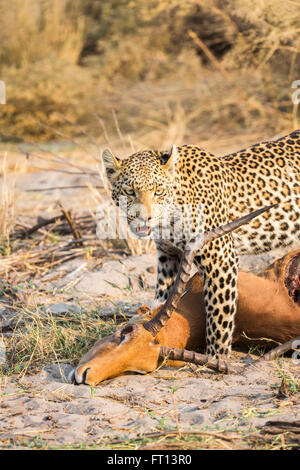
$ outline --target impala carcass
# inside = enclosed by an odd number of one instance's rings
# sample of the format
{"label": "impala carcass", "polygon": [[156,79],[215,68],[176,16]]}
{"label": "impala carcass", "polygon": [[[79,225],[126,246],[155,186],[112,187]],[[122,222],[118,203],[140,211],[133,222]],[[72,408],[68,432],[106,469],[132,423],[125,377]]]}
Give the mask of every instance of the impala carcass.
{"label": "impala carcass", "polygon": [[[194,246],[188,251],[184,252],[173,292],[162,308],[151,311],[146,307],[140,308],[138,314],[114,334],[99,340],[91,350],[83,356],[78,365],[71,374],[70,380],[78,384],[82,383],[94,385],[108,378],[112,378],[127,372],[147,373],[155,370],[164,359],[167,365],[180,367],[185,361],[203,365],[222,372],[237,371],[224,361],[212,359],[203,354],[193,352],[197,350],[205,350],[205,311],[201,278],[198,273],[189,280]],[[274,346],[274,344],[289,342],[265,355],[264,359],[270,359],[293,347],[293,340],[300,335],[300,251],[290,253],[267,269],[256,275],[240,271],[238,287],[239,295],[233,342],[236,346],[241,347],[252,345]],[[201,244],[206,242],[236,228],[257,215],[257,211],[251,215],[204,235]]]}

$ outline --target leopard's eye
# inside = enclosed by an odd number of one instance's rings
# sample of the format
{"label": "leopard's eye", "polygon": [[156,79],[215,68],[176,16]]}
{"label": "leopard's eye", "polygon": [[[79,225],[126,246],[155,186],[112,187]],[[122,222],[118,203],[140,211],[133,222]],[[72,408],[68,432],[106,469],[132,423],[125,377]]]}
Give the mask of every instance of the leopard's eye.
{"label": "leopard's eye", "polygon": [[132,188],[127,187],[129,188],[124,188],[124,191],[127,195],[132,196],[136,193],[135,192]]}
{"label": "leopard's eye", "polygon": [[157,189],[155,192],[155,196],[160,196],[164,195],[165,192],[164,189]]}

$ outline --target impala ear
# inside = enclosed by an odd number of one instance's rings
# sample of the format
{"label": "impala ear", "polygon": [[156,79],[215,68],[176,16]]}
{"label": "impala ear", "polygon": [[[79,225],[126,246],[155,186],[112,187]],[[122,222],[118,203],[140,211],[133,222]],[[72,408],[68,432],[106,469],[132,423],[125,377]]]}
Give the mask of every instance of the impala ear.
{"label": "impala ear", "polygon": [[104,166],[106,170],[107,176],[109,180],[112,180],[117,174],[121,164],[120,160],[116,157],[113,154],[109,149],[105,149],[102,155]]}
{"label": "impala ear", "polygon": [[174,178],[175,174],[175,168],[176,164],[179,159],[179,153],[177,148],[175,144],[174,143],[171,149],[168,154],[168,158],[169,157],[167,162],[164,166],[164,168],[168,176],[172,179]]}

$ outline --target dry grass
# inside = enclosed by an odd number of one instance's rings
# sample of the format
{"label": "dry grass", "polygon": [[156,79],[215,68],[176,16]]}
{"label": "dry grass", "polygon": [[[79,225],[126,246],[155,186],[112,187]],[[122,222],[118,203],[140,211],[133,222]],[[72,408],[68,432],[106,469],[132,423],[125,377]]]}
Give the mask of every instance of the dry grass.
{"label": "dry grass", "polygon": [[274,133],[298,126],[297,113],[291,102],[291,83],[299,77],[299,34],[300,24],[297,1],[289,0],[284,4],[279,0],[263,0],[254,4],[249,0],[235,0],[231,2],[191,0],[184,5],[176,0],[168,2],[158,0],[148,3],[105,0],[99,13],[95,0],[88,0],[85,8],[79,2],[36,0],[5,2],[0,3],[0,41],[3,34],[1,54],[1,77],[7,84],[7,104],[0,109],[0,123],[4,133],[43,140],[60,138],[52,127],[70,131],[72,135],[78,134],[78,129],[68,127],[57,113],[84,125],[103,144],[105,140],[105,134],[94,113],[100,116],[109,134],[116,135],[115,115],[124,134],[126,147],[149,145],[162,146],[189,140],[191,136],[203,139],[209,134],[232,133],[264,129]]}
{"label": "dry grass", "polygon": [[69,63],[76,64],[83,46],[83,36],[85,25],[85,18],[81,15],[80,2],[76,0],[71,3],[66,0],[14,0],[10,2],[0,0],[0,41],[3,45],[0,54],[1,63],[18,68],[30,65],[49,56],[57,57]]}
{"label": "dry grass", "polygon": [[0,196],[0,255],[10,255],[10,233],[13,227],[15,219],[15,213],[14,186],[14,182],[10,179],[8,179],[7,170],[7,156],[5,153],[2,159],[1,177]]}
{"label": "dry grass", "polygon": [[[125,321],[121,316],[109,319],[101,319],[97,310],[86,313],[82,311],[77,314],[70,311],[67,315],[54,314],[47,311],[46,307],[32,306],[25,307],[15,298],[12,303],[11,308],[15,310],[14,325],[4,339],[6,346],[8,364],[2,368],[2,375],[8,375],[15,373],[23,375],[36,372],[46,364],[64,362],[71,363],[77,361],[82,354],[91,348],[98,339],[112,333],[120,323]],[[24,303],[24,295],[21,299]]]}

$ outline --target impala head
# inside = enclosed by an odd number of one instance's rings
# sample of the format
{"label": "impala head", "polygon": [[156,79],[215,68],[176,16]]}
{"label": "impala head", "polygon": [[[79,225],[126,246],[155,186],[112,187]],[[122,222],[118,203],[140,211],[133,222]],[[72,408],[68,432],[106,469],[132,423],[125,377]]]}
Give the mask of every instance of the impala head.
{"label": "impala head", "polygon": [[145,373],[155,370],[161,360],[169,356],[174,360],[193,362],[193,356],[184,354],[184,350],[173,350],[159,344],[157,340],[157,336],[161,329],[171,317],[185,289],[186,284],[189,279],[195,250],[199,250],[205,244],[219,237],[236,229],[274,206],[269,206],[202,235],[202,237],[193,241],[185,250],[182,256],[178,273],[173,290],[165,304],[154,312],[151,319],[143,317],[137,324],[130,323],[113,335],[99,341],[81,360],[78,366],[70,375],[70,380],[78,384],[84,383],[94,385],[108,378],[114,377],[130,371]]}
{"label": "impala head", "polygon": [[121,375],[127,372],[135,372],[144,374],[155,370],[159,364],[160,356],[160,346],[155,340],[152,334],[144,328],[145,317],[141,316],[137,323],[130,322],[113,334],[98,341],[90,351],[84,355],[76,369],[71,372],[70,379],[78,384],[84,383],[86,384],[95,385],[103,380]]}
{"label": "impala head", "polygon": [[116,204],[126,210],[128,223],[133,233],[140,237],[146,237],[150,236],[152,230],[157,227],[162,219],[163,213],[173,203],[174,191],[175,166],[178,159],[178,151],[174,144],[172,150],[165,152],[145,151],[133,154],[128,158],[124,160],[120,160],[107,149],[103,151],[103,160],[107,175],[112,188],[112,197]]}

